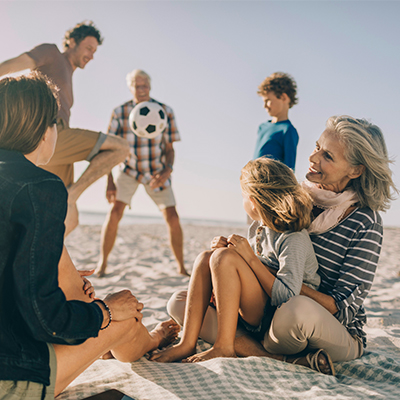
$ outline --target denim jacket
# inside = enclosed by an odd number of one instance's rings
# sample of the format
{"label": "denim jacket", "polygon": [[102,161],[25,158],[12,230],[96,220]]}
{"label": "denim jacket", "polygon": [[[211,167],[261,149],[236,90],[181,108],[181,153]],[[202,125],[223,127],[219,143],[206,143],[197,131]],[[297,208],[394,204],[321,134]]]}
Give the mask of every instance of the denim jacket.
{"label": "denim jacket", "polygon": [[58,265],[63,247],[64,223],[67,207],[67,192],[64,185],[58,177],[34,165],[20,153],[0,149],[0,380],[17,380],[37,382],[49,386],[49,356],[46,342],[71,345],[83,343],[87,338],[97,336],[103,320],[101,309],[94,303],[87,303],[79,301],[67,301],[58,284]]}

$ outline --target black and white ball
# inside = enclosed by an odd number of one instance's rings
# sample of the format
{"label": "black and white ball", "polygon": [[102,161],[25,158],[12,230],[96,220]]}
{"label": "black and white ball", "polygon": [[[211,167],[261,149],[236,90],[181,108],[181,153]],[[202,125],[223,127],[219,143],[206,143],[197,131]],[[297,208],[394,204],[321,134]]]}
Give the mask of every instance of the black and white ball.
{"label": "black and white ball", "polygon": [[167,126],[168,120],[165,110],[158,103],[152,102],[141,102],[135,106],[129,115],[129,125],[132,130],[137,136],[149,139],[155,138],[162,133]]}

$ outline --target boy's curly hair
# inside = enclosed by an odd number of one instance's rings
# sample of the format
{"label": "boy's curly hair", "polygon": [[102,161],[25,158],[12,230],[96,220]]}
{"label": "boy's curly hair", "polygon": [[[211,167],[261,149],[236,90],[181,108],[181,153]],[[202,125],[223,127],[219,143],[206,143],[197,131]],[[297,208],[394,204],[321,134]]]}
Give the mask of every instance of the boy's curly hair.
{"label": "boy's curly hair", "polygon": [[84,21],[79,23],[74,27],[66,32],[63,39],[63,45],[64,49],[68,49],[70,39],[73,38],[78,46],[82,40],[89,36],[95,37],[99,45],[101,45],[103,41],[99,30],[97,29],[92,21]]}
{"label": "boy's curly hair", "polygon": [[297,92],[297,85],[293,77],[287,73],[279,72],[275,72],[268,77],[262,82],[258,88],[258,95],[265,95],[269,92],[273,92],[279,99],[284,92],[289,98],[290,100],[289,108],[298,103]]}
{"label": "boy's curly hair", "polygon": [[292,232],[300,231],[309,227],[311,220],[312,201],[310,196],[306,190],[299,184],[292,170],[280,161],[275,160],[264,157],[248,162],[242,170],[240,180],[243,193],[251,198],[255,204],[256,210],[262,219],[263,224],[272,230],[277,232],[294,231]]}

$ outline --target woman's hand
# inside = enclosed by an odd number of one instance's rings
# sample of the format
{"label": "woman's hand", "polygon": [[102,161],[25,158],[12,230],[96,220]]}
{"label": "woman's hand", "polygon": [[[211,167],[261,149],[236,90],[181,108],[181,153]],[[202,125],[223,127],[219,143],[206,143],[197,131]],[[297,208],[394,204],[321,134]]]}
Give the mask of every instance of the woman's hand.
{"label": "woman's hand", "polygon": [[226,237],[222,236],[217,236],[216,238],[215,236],[211,242],[211,250],[214,250],[218,248],[227,247],[228,245],[228,241]]}
{"label": "woman's hand", "polygon": [[232,235],[228,237],[228,248],[232,248],[235,249],[238,254],[239,254],[249,265],[251,260],[255,257],[255,255],[247,239],[239,235],[233,234]]}
{"label": "woman's hand", "polygon": [[144,306],[143,303],[138,302],[135,296],[128,290],[122,290],[122,291],[115,293],[107,295],[104,300],[110,309],[112,316],[113,321],[123,321],[134,317],[137,321],[141,321],[142,317],[141,312]]}
{"label": "woman's hand", "polygon": [[83,288],[84,293],[90,298],[93,299],[95,298],[95,290],[91,282],[84,276],[89,276],[93,274],[94,273],[94,269],[92,270],[86,270],[78,271],[84,283]]}

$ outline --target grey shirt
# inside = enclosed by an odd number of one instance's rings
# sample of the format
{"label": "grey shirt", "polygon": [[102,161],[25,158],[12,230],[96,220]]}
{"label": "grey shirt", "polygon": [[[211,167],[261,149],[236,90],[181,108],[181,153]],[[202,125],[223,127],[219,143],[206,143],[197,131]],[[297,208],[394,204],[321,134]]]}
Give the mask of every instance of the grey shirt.
{"label": "grey shirt", "polygon": [[285,302],[291,297],[300,294],[301,287],[303,283],[315,290],[319,289],[320,277],[317,273],[318,265],[311,240],[308,233],[305,229],[299,232],[290,232],[280,233],[273,231],[267,227],[263,226],[261,222],[254,221],[249,228],[248,234],[248,238],[250,245],[257,256],[262,263],[278,271],[272,288],[271,305],[278,306]]}

